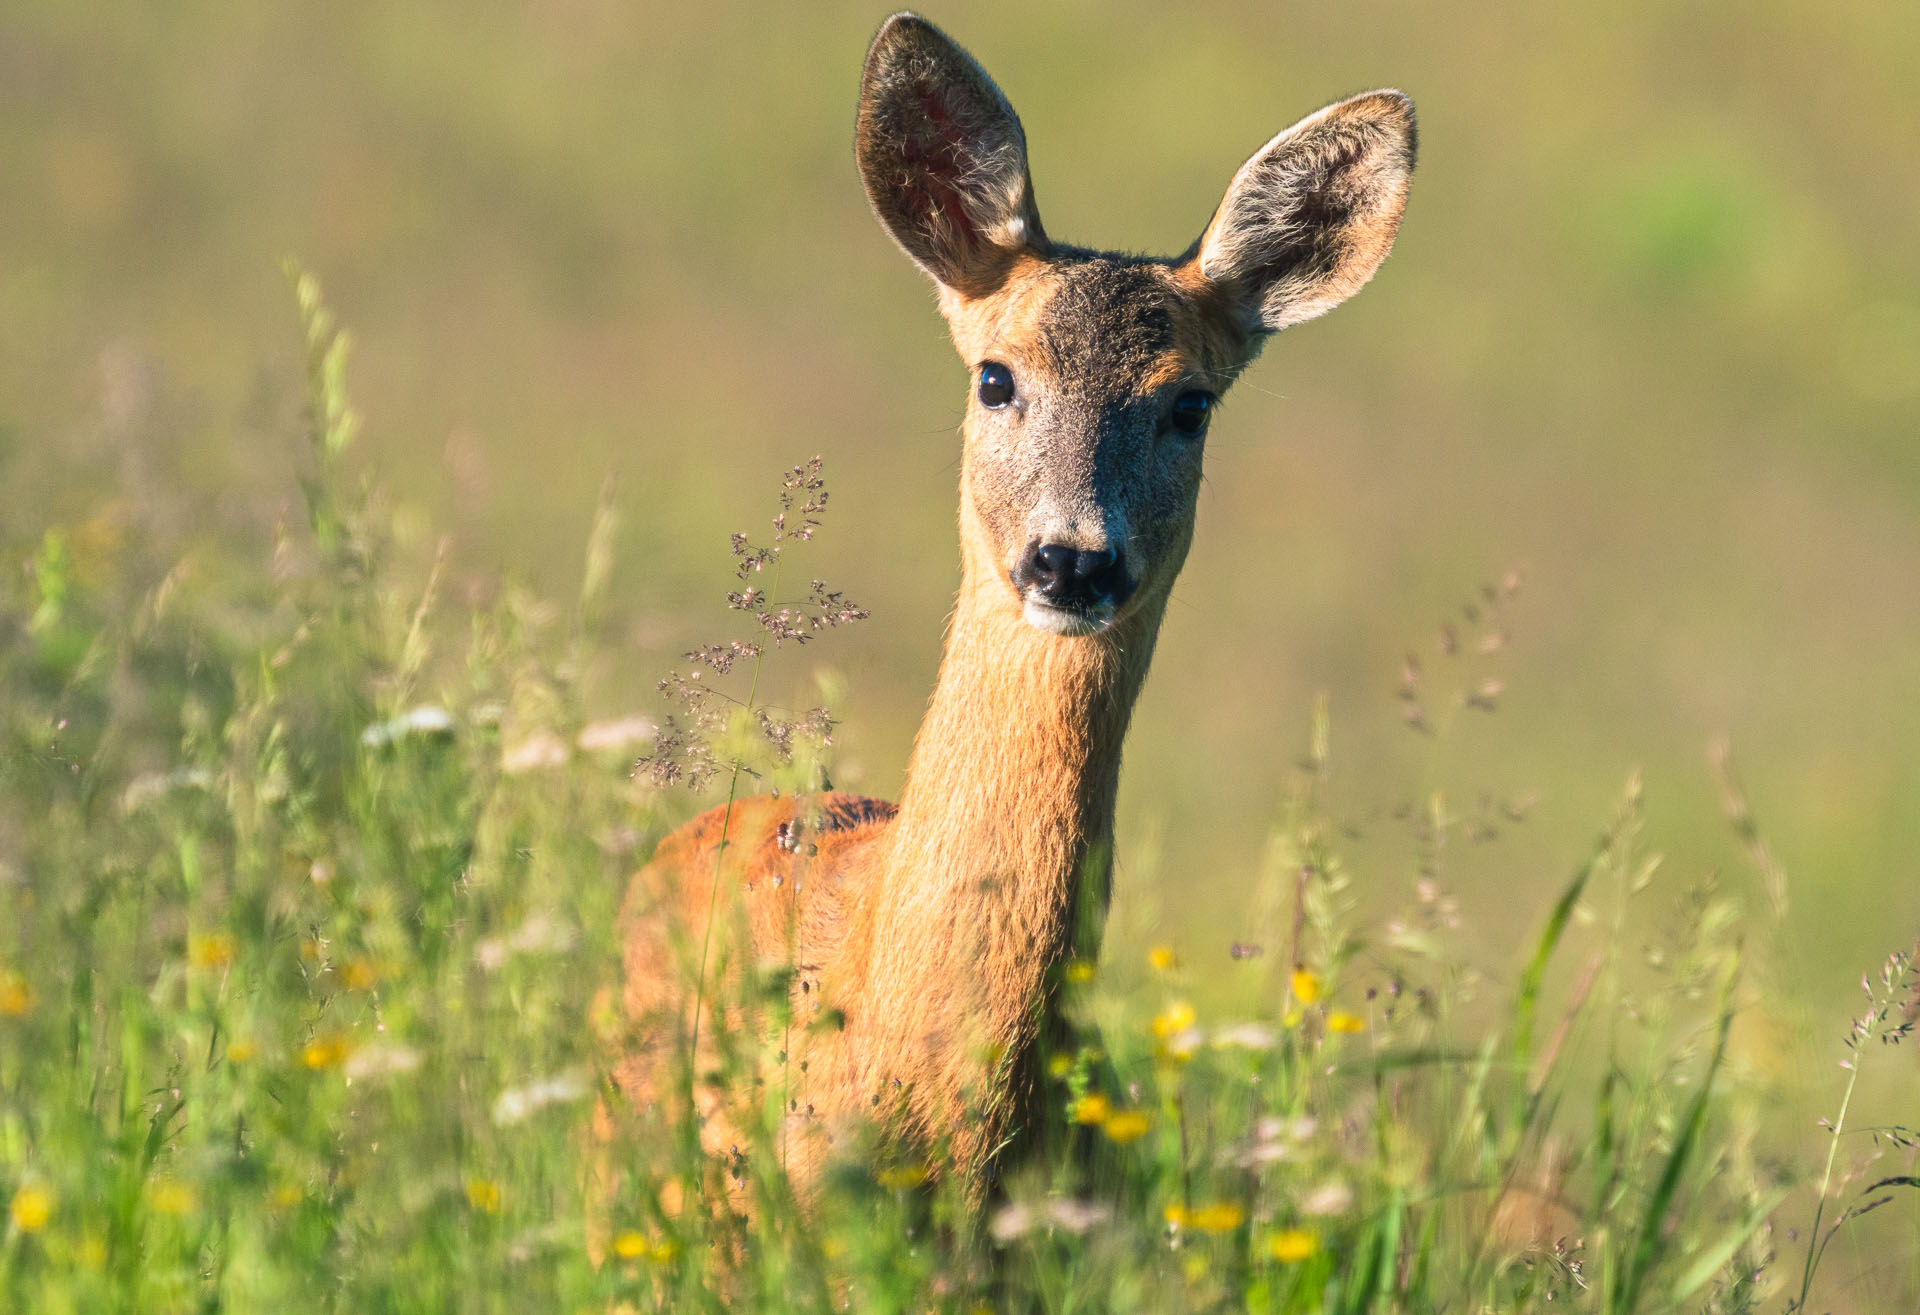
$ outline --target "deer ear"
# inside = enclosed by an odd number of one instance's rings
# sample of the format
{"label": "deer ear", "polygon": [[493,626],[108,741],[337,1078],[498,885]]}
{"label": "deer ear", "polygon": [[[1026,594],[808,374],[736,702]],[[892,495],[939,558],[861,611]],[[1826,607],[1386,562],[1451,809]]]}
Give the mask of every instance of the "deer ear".
{"label": "deer ear", "polygon": [[891,236],[919,266],[944,286],[970,297],[988,294],[1000,286],[1019,251],[1044,249],[1046,243],[1032,195],[1023,130],[1010,104],[976,61],[936,27],[913,14],[900,13],[887,20],[874,39],[865,62],[856,132],[856,160],[872,207]]}
{"label": "deer ear", "polygon": [[1348,298],[1371,278],[1390,250],[1403,212],[1416,151],[1416,125],[1412,102],[1397,91],[1374,91],[1328,106],[1279,134],[1240,168],[1191,258],[1204,278],[1225,292],[1244,331],[1267,334],[1318,316]]}

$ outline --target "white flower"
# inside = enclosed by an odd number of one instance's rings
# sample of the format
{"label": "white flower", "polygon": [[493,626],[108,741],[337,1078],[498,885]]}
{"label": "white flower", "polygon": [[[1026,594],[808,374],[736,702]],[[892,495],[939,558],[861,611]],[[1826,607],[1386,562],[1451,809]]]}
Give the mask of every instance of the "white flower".
{"label": "white flower", "polygon": [[600,752],[613,753],[622,752],[652,740],[657,733],[658,725],[653,719],[638,714],[618,719],[591,723],[582,729],[576,739],[576,745],[583,752],[596,753]]}
{"label": "white flower", "polygon": [[1212,1032],[1211,1045],[1219,1049],[1237,1048],[1251,1050],[1267,1050],[1272,1048],[1276,1041],[1276,1035],[1271,1028],[1256,1022],[1247,1022],[1218,1027]]}
{"label": "white flower", "polygon": [[1011,1242],[1031,1231],[1039,1221],[1034,1211],[1024,1204],[1015,1202],[1007,1205],[998,1210],[989,1222],[989,1231],[994,1240],[1002,1244]]}
{"label": "white flower", "polygon": [[1096,1225],[1106,1222],[1111,1217],[1111,1210],[1103,1204],[1068,1198],[1056,1198],[1049,1201],[1047,1212],[1050,1223],[1073,1234],[1083,1234]]}
{"label": "white flower", "polygon": [[214,783],[213,773],[203,768],[185,767],[168,772],[147,773],[134,778],[124,790],[120,803],[123,813],[132,813],[150,801],[172,791],[182,789],[207,789]]}
{"label": "white flower", "polygon": [[539,1110],[552,1105],[574,1102],[589,1095],[590,1089],[584,1077],[577,1073],[569,1071],[503,1091],[493,1104],[491,1116],[496,1125],[504,1126],[520,1122]]}
{"label": "white flower", "polygon": [[373,1044],[353,1050],[343,1066],[343,1071],[350,1080],[361,1080],[410,1072],[418,1068],[421,1062],[421,1055],[410,1047],[381,1044]]}
{"label": "white flower", "polygon": [[510,774],[518,774],[543,768],[557,767],[564,764],[570,756],[570,750],[564,741],[552,731],[541,729],[504,751],[502,757],[502,770]]}
{"label": "white flower", "polygon": [[454,728],[453,718],[445,709],[431,705],[424,705],[409,710],[388,721],[369,726],[362,731],[361,742],[368,747],[381,747],[409,737],[451,734]]}
{"label": "white flower", "polygon": [[1353,1190],[1345,1183],[1336,1179],[1319,1185],[1307,1194],[1300,1202],[1300,1211],[1309,1216],[1323,1217],[1340,1215],[1350,1208],[1354,1199]]}
{"label": "white flower", "polygon": [[535,912],[520,925],[507,935],[487,938],[475,945],[476,961],[488,971],[498,970],[513,954],[563,953],[573,948],[577,941],[577,933],[572,925],[544,913]]}
{"label": "white flower", "polygon": [[1104,1204],[1069,1198],[1054,1197],[1038,1205],[1024,1202],[1012,1202],[998,1210],[989,1223],[989,1232],[998,1243],[1005,1244],[1037,1229],[1060,1229],[1078,1235],[1111,1219],[1111,1209]]}

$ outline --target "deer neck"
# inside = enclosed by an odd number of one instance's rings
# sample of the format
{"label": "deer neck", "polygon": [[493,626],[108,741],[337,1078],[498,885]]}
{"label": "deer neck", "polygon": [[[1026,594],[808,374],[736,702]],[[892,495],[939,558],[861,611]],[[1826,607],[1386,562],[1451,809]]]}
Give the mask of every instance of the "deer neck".
{"label": "deer neck", "polygon": [[869,938],[859,994],[871,1040],[863,1063],[869,1080],[899,1076],[898,1068],[944,1095],[959,1096],[984,1053],[1017,1062],[1036,1035],[1053,968],[1066,956],[1095,949],[1104,912],[1122,743],[1164,610],[1164,591],[1145,598],[1108,632],[1072,639],[1043,633],[1026,622],[963,497],[963,580],[935,692],[912,754],[899,809],[885,842],[863,927]]}

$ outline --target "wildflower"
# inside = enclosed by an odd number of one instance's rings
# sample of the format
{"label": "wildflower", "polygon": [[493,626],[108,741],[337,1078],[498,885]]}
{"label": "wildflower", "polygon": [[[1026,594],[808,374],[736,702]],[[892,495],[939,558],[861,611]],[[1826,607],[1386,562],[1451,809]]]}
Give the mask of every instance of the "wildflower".
{"label": "wildflower", "polygon": [[636,1230],[626,1229],[617,1234],[612,1241],[612,1250],[617,1257],[624,1260],[646,1259],[655,1263],[663,1264],[672,1260],[679,1250],[675,1242],[666,1238],[651,1240]]}
{"label": "wildflower", "polygon": [[215,970],[227,967],[232,963],[235,953],[235,941],[228,933],[214,932],[194,937],[190,941],[188,952],[189,961],[194,968],[205,970]]}
{"label": "wildflower", "polygon": [[551,731],[542,729],[502,752],[501,770],[508,774],[521,774],[539,769],[557,767],[565,764],[570,756],[570,751],[565,741]]}
{"label": "wildflower", "polygon": [[502,1190],[500,1184],[492,1180],[478,1177],[467,1179],[465,1186],[465,1195],[471,1208],[487,1214],[498,1214],[501,1208],[502,1198]]}
{"label": "wildflower", "polygon": [[379,975],[377,967],[373,961],[365,957],[357,957],[348,961],[341,969],[341,980],[348,990],[370,991],[377,982]]}
{"label": "wildflower", "polygon": [[1189,1062],[1198,1051],[1204,1039],[1204,1031],[1197,1027],[1189,1027],[1168,1037],[1155,1045],[1155,1058],[1158,1062],[1177,1066]]}
{"label": "wildflower", "polygon": [[1176,1230],[1187,1226],[1189,1222],[1189,1213],[1185,1206],[1177,1202],[1168,1204],[1162,1211],[1163,1219],[1168,1226]]}
{"label": "wildflower", "polygon": [[230,1064],[244,1064],[254,1058],[257,1052],[254,1042],[244,1037],[230,1042],[226,1051],[226,1059]]}
{"label": "wildflower", "polygon": [[1078,1236],[1111,1218],[1111,1211],[1106,1205],[1070,1198],[1052,1198],[1039,1205],[1027,1202],[1013,1202],[998,1210],[989,1223],[989,1232],[996,1241],[1005,1244],[1039,1228],[1057,1228]]}
{"label": "wildflower", "polygon": [[158,1179],[148,1187],[148,1202],[151,1209],[158,1214],[174,1216],[186,1215],[194,1209],[196,1203],[191,1187],[172,1179]]}
{"label": "wildflower", "polygon": [[1152,947],[1148,954],[1148,962],[1155,971],[1165,973],[1173,971],[1178,965],[1178,960],[1171,946],[1162,944]]}
{"label": "wildflower", "polygon": [[1297,1008],[1287,1010],[1281,1019],[1283,1027],[1290,1030],[1297,1028],[1303,1019],[1303,1012]]}
{"label": "wildflower", "polygon": [[1193,1006],[1185,1000],[1177,1000],[1167,1005],[1151,1022],[1151,1030],[1156,1038],[1165,1040],[1194,1026],[1197,1015]]}
{"label": "wildflower", "polygon": [[1275,1233],[1269,1240],[1268,1249],[1274,1259],[1283,1263],[1294,1263],[1305,1260],[1315,1254],[1319,1248],[1319,1240],[1316,1234],[1308,1230],[1290,1229]]}
{"label": "wildflower", "polygon": [[928,1170],[922,1165],[901,1165],[884,1168],[876,1174],[876,1180],[881,1187],[890,1190],[909,1190],[925,1182],[928,1176]]}
{"label": "wildflower", "polygon": [[502,1092],[492,1107],[491,1116],[496,1125],[504,1126],[522,1121],[535,1112],[548,1106],[573,1102],[591,1094],[586,1079],[578,1073],[564,1072],[551,1077],[537,1080]]}
{"label": "wildflower", "polygon": [[1151,1118],[1142,1111],[1130,1110],[1113,1113],[1103,1121],[1102,1130],[1109,1139],[1118,1144],[1125,1145],[1136,1141],[1145,1136],[1151,1125]]}
{"label": "wildflower", "polygon": [[454,729],[453,719],[445,710],[435,706],[419,706],[388,721],[368,726],[362,732],[361,741],[366,747],[377,748],[414,736],[432,736],[451,735]]}
{"label": "wildflower", "polygon": [[34,993],[23,977],[12,971],[0,972],[0,1016],[22,1017],[31,1012],[35,1002]]}
{"label": "wildflower", "polygon": [[1072,1057],[1064,1053],[1055,1053],[1048,1058],[1048,1073],[1056,1079],[1065,1077],[1071,1072],[1073,1065]]}
{"label": "wildflower", "polygon": [[1069,1118],[1076,1123],[1090,1125],[1103,1124],[1112,1113],[1111,1103],[1105,1095],[1097,1092],[1090,1092],[1071,1102],[1069,1108]]}
{"label": "wildflower", "polygon": [[1218,1202],[1195,1209],[1189,1213],[1187,1221],[1191,1227],[1199,1231],[1216,1235],[1230,1232],[1239,1227],[1245,1220],[1245,1210],[1237,1204],[1229,1202]]}
{"label": "wildflower", "polygon": [[1214,1029],[1210,1043],[1217,1049],[1267,1050],[1272,1048],[1276,1039],[1271,1029],[1261,1023],[1247,1022]]}
{"label": "wildflower", "polygon": [[1306,1215],[1319,1217],[1336,1216],[1344,1213],[1353,1203],[1354,1195],[1350,1187],[1337,1179],[1328,1181],[1309,1192],[1300,1202],[1300,1209]]}
{"label": "wildflower", "polygon": [[476,961],[487,971],[497,971],[513,954],[563,953],[573,948],[578,939],[576,931],[570,923],[537,911],[509,933],[479,941],[475,947]]}
{"label": "wildflower", "polygon": [[344,1037],[335,1035],[323,1038],[317,1037],[303,1046],[299,1054],[300,1063],[309,1070],[320,1071],[338,1066],[345,1060],[350,1052],[350,1045]]}
{"label": "wildflower", "polygon": [[345,1063],[345,1075],[352,1080],[361,1080],[410,1072],[418,1068],[422,1060],[419,1052],[405,1046],[376,1044],[353,1051]]}
{"label": "wildflower", "polygon": [[1290,984],[1293,997],[1302,1005],[1310,1005],[1319,999],[1322,992],[1321,980],[1312,972],[1303,968],[1296,968],[1291,975]]}
{"label": "wildflower", "polygon": [[212,773],[203,768],[180,768],[170,772],[142,774],[131,781],[122,794],[120,806],[122,813],[131,814],[155,799],[175,790],[209,788],[214,780]]}
{"label": "wildflower", "polygon": [[1111,1210],[1103,1204],[1070,1198],[1056,1198],[1049,1201],[1047,1207],[1048,1221],[1054,1226],[1075,1235],[1083,1234],[1096,1225],[1107,1221],[1111,1216]]}
{"label": "wildflower", "polygon": [[583,728],[576,738],[576,745],[582,751],[591,753],[602,752],[620,753],[642,743],[653,740],[659,729],[657,722],[648,717],[636,715],[614,720],[591,723]]}
{"label": "wildflower", "polygon": [[10,1215],[13,1224],[21,1233],[33,1233],[42,1230],[51,1218],[54,1203],[51,1193],[44,1188],[29,1184],[18,1189],[11,1200]]}
{"label": "wildflower", "polygon": [[1068,962],[1063,969],[1063,977],[1070,984],[1083,985],[1092,981],[1095,975],[1094,964],[1089,960],[1076,958]]}
{"label": "wildflower", "polygon": [[1330,1031],[1338,1033],[1358,1033],[1365,1030],[1367,1022],[1357,1016],[1340,1010],[1335,1010],[1328,1016],[1327,1025]]}

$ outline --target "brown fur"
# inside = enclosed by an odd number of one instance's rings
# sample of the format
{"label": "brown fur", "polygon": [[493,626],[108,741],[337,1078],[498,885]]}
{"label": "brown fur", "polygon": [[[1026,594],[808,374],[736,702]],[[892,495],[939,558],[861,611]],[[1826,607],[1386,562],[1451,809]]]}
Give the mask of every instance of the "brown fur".
{"label": "brown fur", "polygon": [[[899,807],[838,794],[807,801],[757,798],[705,814],[667,838],[633,884],[627,907],[626,1013],[657,1040],[621,1063],[620,1084],[642,1105],[664,1100],[664,1042],[686,1025],[685,982],[710,947],[743,943],[757,962],[792,966],[791,1004],[804,1024],[777,1076],[787,1112],[781,1153],[804,1192],[844,1133],[870,1117],[908,1147],[946,1146],[955,1169],[977,1189],[987,1183],[999,1149],[1030,1132],[1037,1062],[1047,1041],[1058,964],[1096,949],[1104,913],[1122,743],[1172,586],[1192,536],[1202,443],[1170,428],[1172,400],[1184,391],[1223,392],[1275,327],[1320,313],[1365,282],[1393,242],[1412,158],[1411,105],[1392,92],[1333,105],[1275,140],[1243,168],[1201,240],[1179,260],[1150,260],[1062,247],[1044,236],[1027,174],[1024,135],[1011,108],[976,63],[929,23],[901,14],[884,26],[868,55],[855,147],[864,180],[881,223],[936,282],[956,348],[971,370],[998,361],[1019,381],[1017,405],[970,405],[965,425],[959,514],[964,575],[936,689],[913,751]],[[1016,564],[1034,541],[1117,553],[1133,589],[1097,632],[1053,633],[1032,619]],[[723,1155],[740,1145],[739,1112],[696,1083],[705,1145]],[[700,986],[708,1010],[716,992],[712,973]]]}

